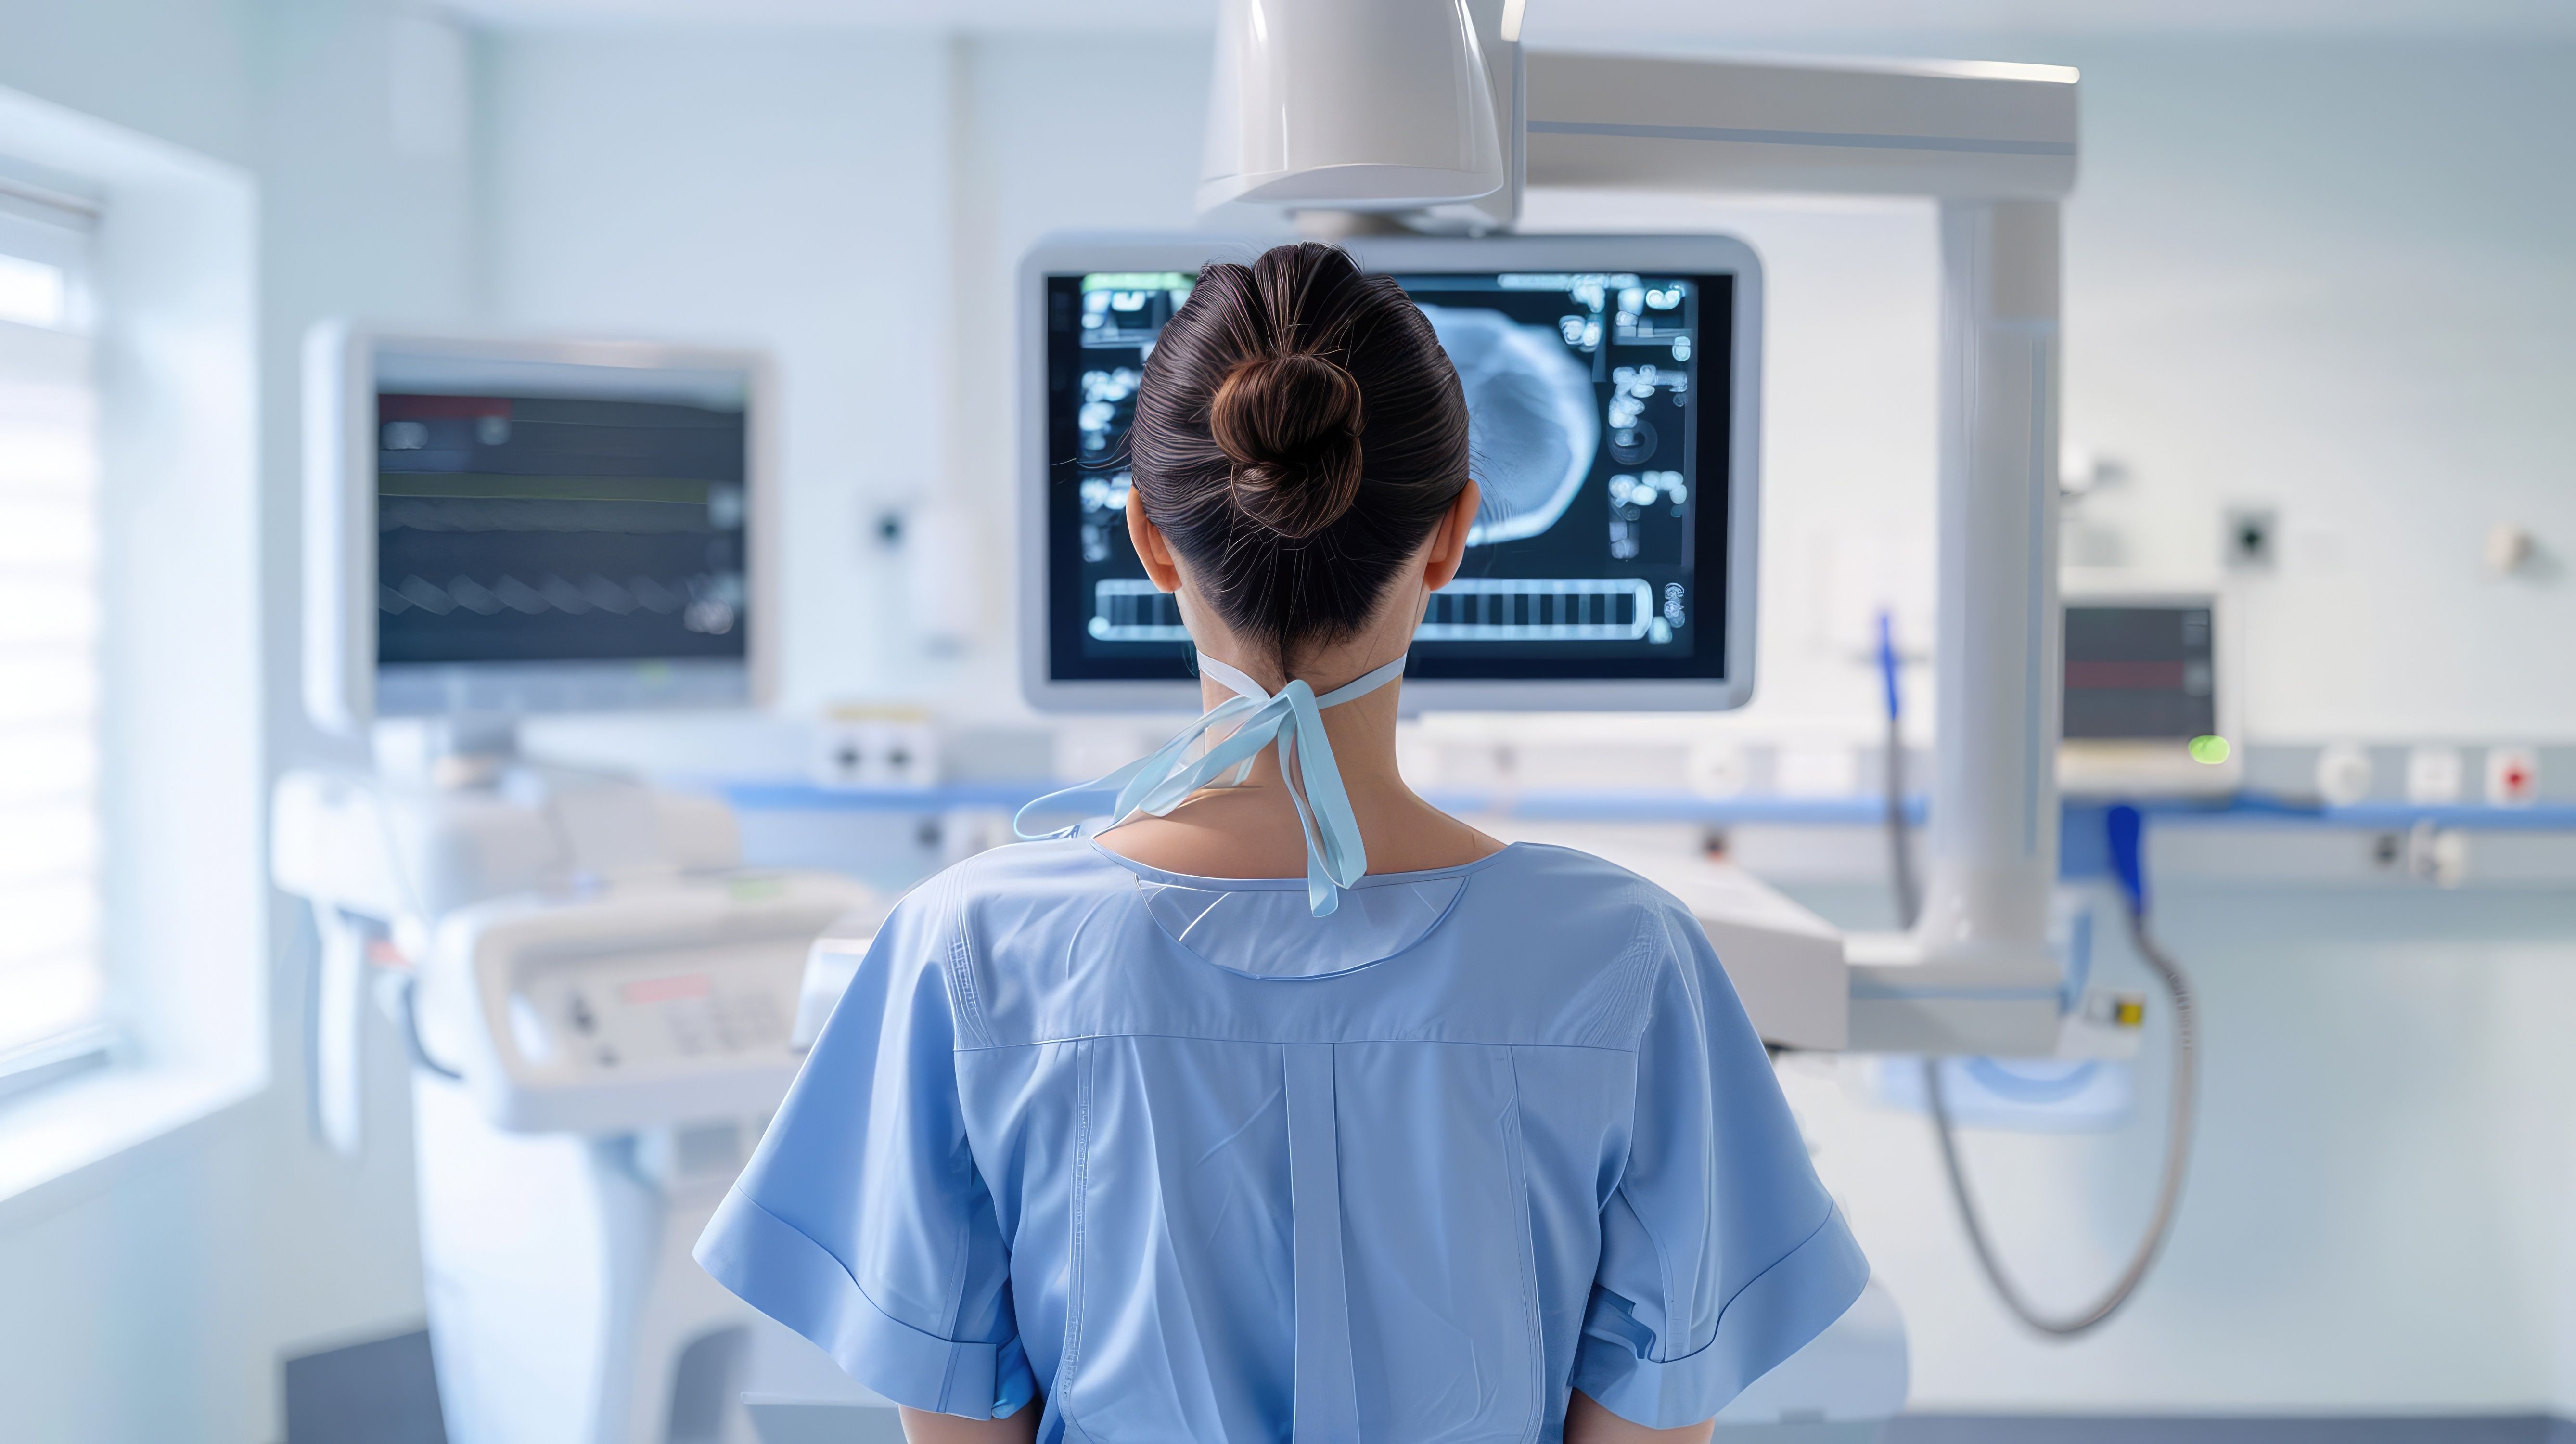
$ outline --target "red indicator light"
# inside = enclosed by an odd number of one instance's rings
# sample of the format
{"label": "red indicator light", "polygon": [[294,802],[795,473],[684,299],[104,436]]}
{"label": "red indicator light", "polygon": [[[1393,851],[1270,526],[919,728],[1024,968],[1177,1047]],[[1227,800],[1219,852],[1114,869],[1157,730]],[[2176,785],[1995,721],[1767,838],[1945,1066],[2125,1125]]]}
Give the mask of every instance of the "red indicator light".
{"label": "red indicator light", "polygon": [[703,972],[635,981],[622,985],[619,991],[620,1000],[629,1006],[708,997],[712,991],[712,978]]}

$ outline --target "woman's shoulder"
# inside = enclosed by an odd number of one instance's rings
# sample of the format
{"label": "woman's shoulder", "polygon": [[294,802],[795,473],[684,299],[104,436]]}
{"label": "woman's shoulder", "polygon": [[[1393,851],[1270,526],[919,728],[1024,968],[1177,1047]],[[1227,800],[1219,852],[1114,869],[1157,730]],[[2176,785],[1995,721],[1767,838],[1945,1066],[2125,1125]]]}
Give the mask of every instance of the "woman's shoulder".
{"label": "woman's shoulder", "polygon": [[1589,927],[1617,918],[1641,925],[1689,915],[1687,907],[1663,887],[1643,875],[1605,857],[1575,848],[1547,843],[1515,842],[1495,857],[1498,886],[1484,889],[1486,905],[1530,915],[1532,919]]}
{"label": "woman's shoulder", "polygon": [[[1657,883],[1610,859],[1572,847],[1536,842],[1515,842],[1486,857],[1455,866],[1396,874],[1373,874],[1361,888],[1406,881],[1463,881],[1459,900],[1467,913],[1505,925],[1543,932],[1594,931],[1610,926],[1647,927],[1690,916],[1687,907]],[[1057,904],[1085,910],[1104,894],[1133,893],[1140,879],[1147,883],[1294,887],[1290,880],[1248,884],[1199,879],[1117,857],[1078,834],[1005,845],[969,857],[923,883],[913,895],[954,914],[971,915],[1001,909],[1025,918]]]}
{"label": "woman's shoulder", "polygon": [[[1006,846],[971,857],[923,883],[897,910],[906,916],[890,950],[913,966],[947,973],[962,1036],[983,1045],[1099,1033],[1187,1034],[1223,1023],[1228,1036],[1411,1037],[1632,1047],[1662,976],[1688,963],[1690,914],[1661,887],[1610,860],[1571,848],[1522,842],[1462,866],[1365,877],[1328,919],[1311,917],[1303,878],[1229,882],[1162,872],[1114,855],[1078,835]],[[1349,980],[1311,993],[1262,991],[1280,979]]]}
{"label": "woman's shoulder", "polygon": [[[1460,865],[1399,874],[1373,874],[1362,888],[1399,881],[1456,879],[1469,884],[1461,894],[1473,914],[1509,918],[1544,931],[1597,928],[1616,919],[1642,924],[1689,916],[1687,907],[1656,882],[1610,859],[1569,846],[1515,841],[1494,854]],[[1023,914],[1055,904],[1085,907],[1101,895],[1134,891],[1138,881],[1219,886],[1292,886],[1290,880],[1245,884],[1195,878],[1114,856],[1083,836],[1071,834],[1002,846],[968,857],[922,883],[905,900],[905,907],[932,906],[952,916],[1002,908]]]}
{"label": "woman's shoulder", "polygon": [[909,888],[892,907],[881,930],[929,939],[973,931],[978,918],[999,907],[1029,919],[1057,902],[1077,902],[1083,894],[1097,894],[1113,881],[1114,869],[1103,868],[1095,850],[1078,837],[1068,835],[1010,844],[976,853],[951,864]]}

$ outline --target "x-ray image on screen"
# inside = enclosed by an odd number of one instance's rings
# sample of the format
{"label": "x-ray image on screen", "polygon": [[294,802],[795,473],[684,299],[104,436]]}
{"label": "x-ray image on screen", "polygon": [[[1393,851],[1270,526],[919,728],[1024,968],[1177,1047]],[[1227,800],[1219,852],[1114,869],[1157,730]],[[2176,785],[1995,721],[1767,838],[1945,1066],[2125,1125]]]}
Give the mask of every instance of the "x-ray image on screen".
{"label": "x-ray image on screen", "polygon": [[[1722,678],[1732,277],[1593,272],[1396,274],[1452,357],[1469,410],[1471,467],[1485,498],[1460,578],[1434,596],[1417,634],[1408,675],[1433,678]],[[1180,675],[1189,641],[1173,597],[1155,590],[1130,547],[1123,515],[1132,481],[1125,443],[1146,361],[1163,324],[1188,300],[1195,278],[1187,272],[1054,274],[1047,277],[1049,671],[1060,679],[1145,679]]]}
{"label": "x-ray image on screen", "polygon": [[1543,533],[1557,522],[1589,476],[1598,450],[1601,425],[1589,371],[1563,343],[1556,328],[1519,323],[1495,309],[1430,304],[1421,307],[1457,370],[1470,413],[1470,451],[1481,463],[1476,476],[1484,492],[1483,516],[1469,534],[1471,547]]}

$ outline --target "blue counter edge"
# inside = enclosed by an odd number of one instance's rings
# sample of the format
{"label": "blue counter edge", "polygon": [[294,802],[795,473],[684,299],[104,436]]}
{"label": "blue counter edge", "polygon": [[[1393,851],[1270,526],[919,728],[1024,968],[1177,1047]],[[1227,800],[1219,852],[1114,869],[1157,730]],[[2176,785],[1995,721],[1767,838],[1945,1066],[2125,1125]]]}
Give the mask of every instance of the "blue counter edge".
{"label": "blue counter edge", "polygon": [[[1881,821],[1884,803],[1875,796],[1800,798],[1770,796],[1709,798],[1680,793],[1547,791],[1505,792],[1434,789],[1427,799],[1451,812],[1556,821],[1869,826]],[[2134,804],[2159,822],[2184,825],[2307,825],[2364,830],[2406,830],[2419,824],[2491,831],[2576,832],[2576,804],[2547,803],[2524,807],[2426,806],[2387,801],[2331,806],[2271,795],[2248,793],[2213,799],[2141,799]],[[1016,808],[1062,784],[1037,781],[957,782],[919,789],[838,789],[792,780],[673,779],[667,784],[719,795],[742,812],[879,812],[933,814],[964,808]],[[2100,811],[2112,799],[2068,798],[2064,805],[2071,821]],[[1907,798],[1908,822],[1920,826],[1929,814],[1924,796]],[[1031,822],[1061,826],[1076,819],[1070,812]]]}

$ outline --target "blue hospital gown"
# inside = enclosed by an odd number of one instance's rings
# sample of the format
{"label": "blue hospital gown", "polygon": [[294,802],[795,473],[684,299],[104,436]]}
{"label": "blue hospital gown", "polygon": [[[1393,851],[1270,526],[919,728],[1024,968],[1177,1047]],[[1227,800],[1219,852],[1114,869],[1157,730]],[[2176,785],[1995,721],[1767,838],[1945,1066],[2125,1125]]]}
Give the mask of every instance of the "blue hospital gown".
{"label": "blue hospital gown", "polygon": [[828,1350],[850,1374],[896,1402],[964,1416],[1007,1416],[1043,1393],[1042,1442],[1559,1440],[1571,1387],[1649,1427],[1698,1423],[1840,1316],[1864,1286],[1867,1264],[1813,1170],[1764,1053],[1702,930],[1676,900],[1633,874],[1577,851],[1522,843],[1463,867],[1364,877],[1330,917],[1310,916],[1303,879],[1214,880],[1151,869],[1076,836],[1000,848],[947,870],[906,897],[883,928],[768,1132],[698,1246],[697,1259],[729,1289]]}

